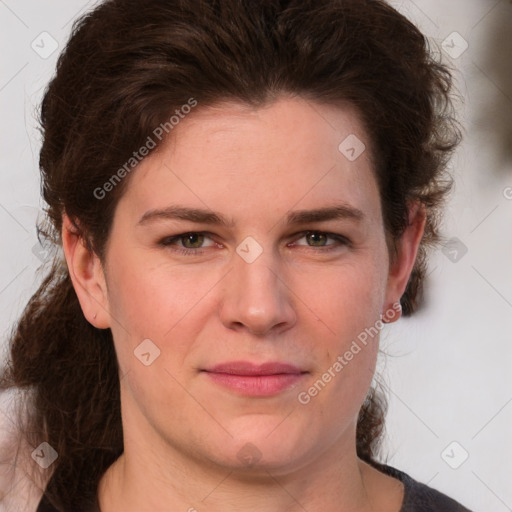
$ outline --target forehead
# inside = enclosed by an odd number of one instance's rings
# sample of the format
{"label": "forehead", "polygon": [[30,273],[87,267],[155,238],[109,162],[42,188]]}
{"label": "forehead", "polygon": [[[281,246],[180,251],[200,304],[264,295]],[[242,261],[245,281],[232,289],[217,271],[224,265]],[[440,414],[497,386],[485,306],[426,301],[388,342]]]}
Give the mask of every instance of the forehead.
{"label": "forehead", "polygon": [[162,208],[176,203],[222,211],[229,209],[229,215],[286,211],[296,205],[302,209],[318,207],[326,203],[346,202],[373,215],[379,215],[379,197],[370,154],[370,142],[355,109],[348,106],[328,106],[297,98],[284,98],[257,110],[236,103],[226,103],[207,108],[196,107],[195,111],[181,120],[158,150],[144,159],[137,167],[120,203],[129,203],[133,216],[151,208]]}

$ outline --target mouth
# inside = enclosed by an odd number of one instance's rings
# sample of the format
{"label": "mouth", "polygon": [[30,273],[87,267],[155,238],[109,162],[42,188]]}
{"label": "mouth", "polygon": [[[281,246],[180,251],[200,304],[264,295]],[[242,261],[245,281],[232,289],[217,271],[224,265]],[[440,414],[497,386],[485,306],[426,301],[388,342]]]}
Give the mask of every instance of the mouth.
{"label": "mouth", "polygon": [[275,395],[295,387],[304,377],[308,372],[288,363],[274,362],[270,362],[262,364],[256,364],[244,361],[234,361],[213,366],[208,369],[202,370],[211,381],[238,394],[246,396],[258,396],[262,397]]}

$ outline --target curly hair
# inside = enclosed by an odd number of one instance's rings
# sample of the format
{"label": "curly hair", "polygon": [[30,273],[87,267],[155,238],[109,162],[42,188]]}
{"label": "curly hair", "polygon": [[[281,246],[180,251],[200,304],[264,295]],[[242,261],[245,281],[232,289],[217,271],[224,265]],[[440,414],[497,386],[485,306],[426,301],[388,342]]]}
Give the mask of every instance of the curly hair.
{"label": "curly hair", "polygon": [[[258,109],[286,94],[329,105],[350,103],[357,109],[371,142],[375,174],[380,193],[385,230],[391,254],[408,223],[408,203],[418,201],[426,207],[427,221],[415,264],[401,302],[404,315],[411,315],[420,305],[428,251],[440,241],[439,222],[443,203],[451,185],[446,163],[461,138],[452,103],[452,76],[448,67],[434,54],[425,36],[408,20],[382,0],[107,0],[75,22],[71,36],[58,60],[56,72],[45,91],[40,117],[43,141],[39,159],[47,223],[39,225],[40,232],[57,250],[47,275],[25,309],[10,336],[9,359],[0,380],[0,389],[18,388],[25,392],[29,412],[20,425],[20,435],[32,448],[46,440],[59,454],[46,487],[46,497],[59,510],[80,511],[84,496],[92,496],[103,473],[123,452],[118,366],[111,331],[96,329],[85,319],[61,254],[61,230],[64,211],[74,222],[90,248],[103,260],[116,206],[131,177],[127,176],[100,200],[93,191],[101,188],[163,122],[193,97],[200,108],[231,100]],[[356,436],[358,457],[369,462],[376,460],[382,436],[387,400],[372,387],[359,413]]]}

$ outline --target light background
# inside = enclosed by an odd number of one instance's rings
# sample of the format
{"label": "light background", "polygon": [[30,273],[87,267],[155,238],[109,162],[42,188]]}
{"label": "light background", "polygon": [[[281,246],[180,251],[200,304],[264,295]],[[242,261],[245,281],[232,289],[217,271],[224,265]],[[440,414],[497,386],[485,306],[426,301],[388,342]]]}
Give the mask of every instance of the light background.
{"label": "light background", "polygon": [[[508,0],[409,0],[390,2],[423,30],[442,51],[444,61],[454,68],[463,102],[458,113],[465,129],[465,138],[452,163],[456,185],[445,214],[444,233],[447,241],[456,237],[459,241],[431,255],[426,306],[415,316],[385,328],[380,347],[390,355],[379,360],[379,370],[388,386],[390,407],[387,419],[387,437],[383,452],[388,463],[458,500],[475,511],[503,512],[512,510],[512,235],[512,3]],[[57,57],[69,35],[73,19],[95,4],[79,0],[28,1],[0,0],[0,132],[0,258],[0,348],[5,348],[8,333],[40,278],[36,273],[40,260],[32,251],[36,243],[35,221],[40,211],[38,157],[40,143],[35,114],[45,86],[54,70]],[[58,49],[44,59],[30,47],[34,40],[41,52],[51,50],[50,39],[40,33],[47,32],[58,42]],[[469,456],[457,469],[451,468],[461,463],[466,451]],[[465,40],[469,48],[460,54]],[[0,412],[0,425],[7,420]]]}

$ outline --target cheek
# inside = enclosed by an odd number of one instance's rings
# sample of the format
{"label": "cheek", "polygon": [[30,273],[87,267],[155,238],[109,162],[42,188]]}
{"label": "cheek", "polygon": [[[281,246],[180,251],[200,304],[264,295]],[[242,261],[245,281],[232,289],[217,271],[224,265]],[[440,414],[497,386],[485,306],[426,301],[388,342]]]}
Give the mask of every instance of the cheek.
{"label": "cheek", "polygon": [[336,339],[340,349],[351,338],[355,337],[366,328],[374,325],[380,316],[385,289],[386,275],[381,265],[370,260],[361,265],[361,261],[336,269],[332,269],[316,279],[316,286],[323,285],[321,291],[315,294],[309,291],[306,296],[308,301],[316,302],[314,309],[323,323],[326,331],[330,333],[329,339]]}
{"label": "cheek", "polygon": [[[339,421],[341,416],[349,418],[357,413],[370,385],[375,369],[379,345],[379,336],[383,325],[380,319],[381,310],[387,276],[384,265],[379,263],[379,258],[370,258],[364,262],[360,258],[357,264],[344,267],[321,278],[330,285],[317,295],[316,311],[321,311],[321,326],[311,337],[317,344],[310,349],[321,354],[315,366],[315,371],[299,399],[300,403],[314,403],[313,407],[318,407],[322,415],[330,416],[333,421]],[[316,295],[310,293],[309,297]]]}
{"label": "cheek", "polygon": [[122,325],[117,327],[125,328],[130,337],[146,336],[150,333],[145,332],[148,325],[154,325],[154,321],[162,316],[160,312],[162,307],[161,295],[162,291],[158,281],[151,279],[151,274],[131,264],[130,260],[126,260],[116,267],[115,271],[111,273],[109,283],[109,306],[114,321]]}
{"label": "cheek", "polygon": [[152,265],[147,261],[139,261],[134,250],[129,257],[116,259],[113,252],[111,261],[120,262],[108,272],[109,304],[111,315],[112,331],[120,365],[124,371],[135,369],[140,370],[140,364],[134,356],[134,352],[144,340],[150,339],[156,346],[155,353],[160,351],[157,359],[150,365],[171,368],[179,373],[183,370],[183,362],[189,352],[196,349],[194,342],[211,315],[214,307],[211,291],[219,280],[219,275],[211,270],[201,272],[194,270],[189,266],[180,267],[175,265]]}
{"label": "cheek", "polygon": [[133,251],[130,255],[122,259],[109,274],[109,303],[112,315],[116,317],[130,333],[132,337],[152,335],[156,337],[160,337],[170,330],[185,316],[191,312],[215,281],[214,276],[205,276],[186,268],[166,264],[154,265],[142,258],[137,258],[137,252]]}

